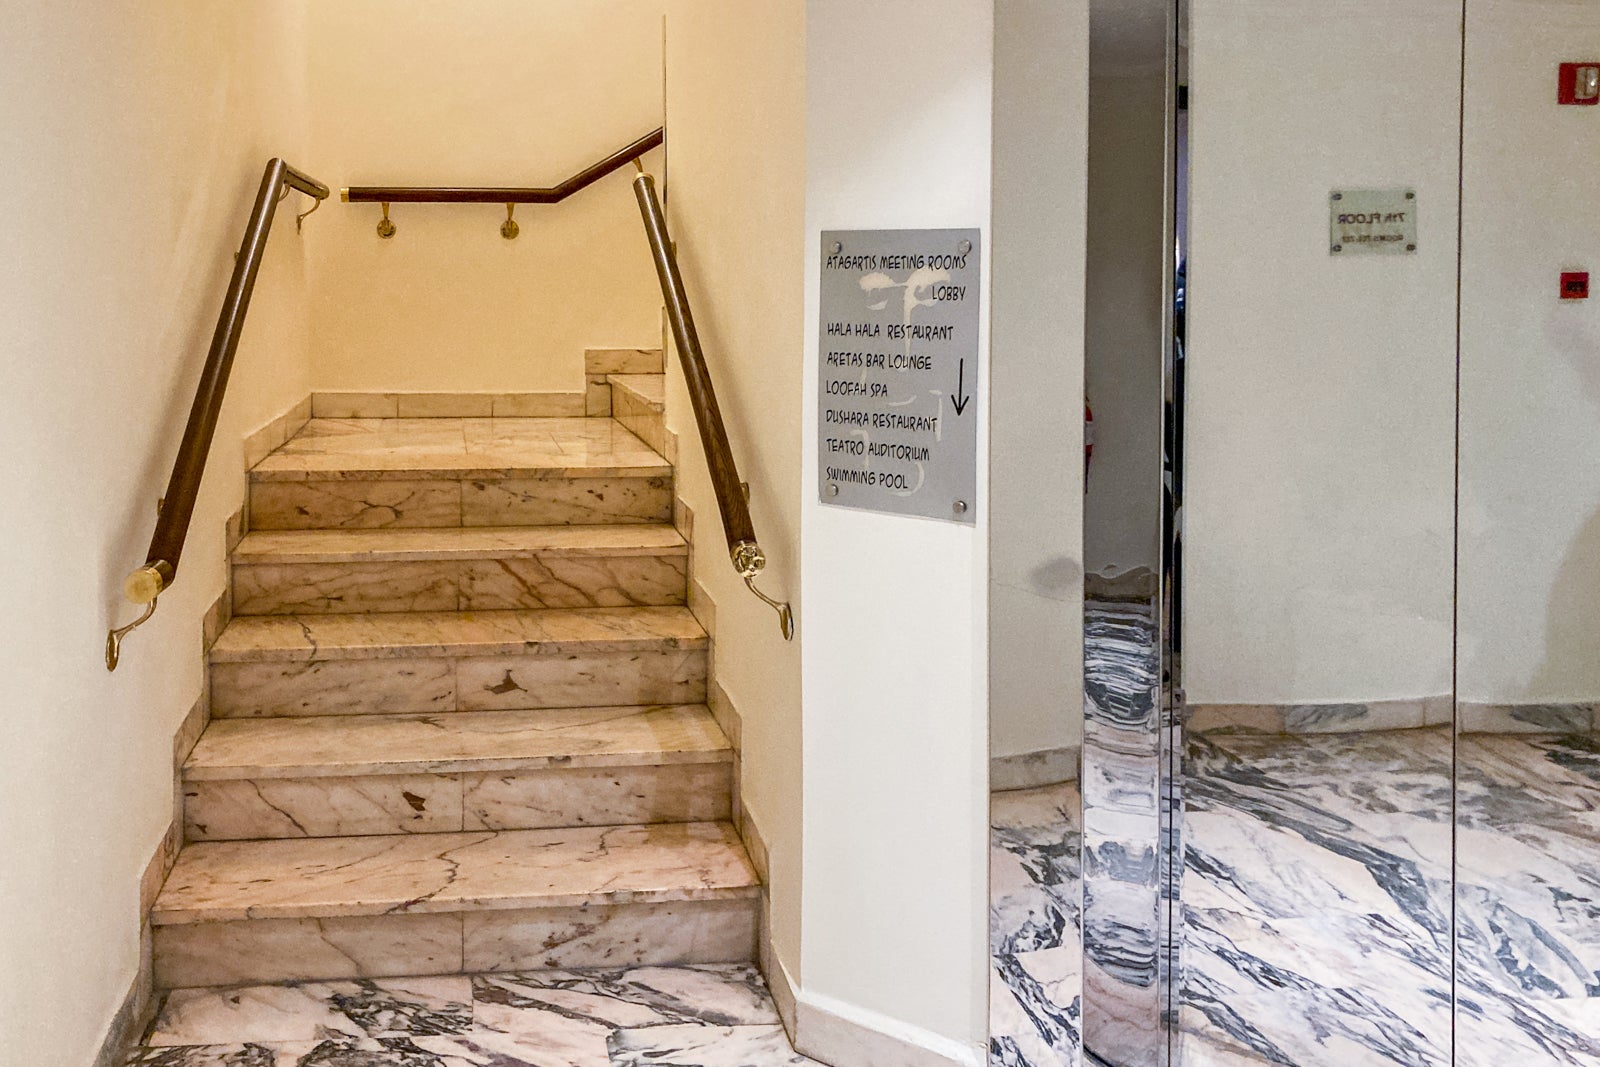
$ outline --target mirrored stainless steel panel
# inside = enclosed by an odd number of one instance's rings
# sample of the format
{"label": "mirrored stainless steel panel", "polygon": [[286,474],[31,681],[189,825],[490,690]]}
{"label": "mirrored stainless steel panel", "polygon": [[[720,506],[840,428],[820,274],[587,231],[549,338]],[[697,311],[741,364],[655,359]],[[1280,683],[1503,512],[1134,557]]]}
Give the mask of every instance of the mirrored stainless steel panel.
{"label": "mirrored stainless steel panel", "polygon": [[1456,773],[1457,1063],[1473,1067],[1511,1063],[1570,1067],[1600,1063],[1600,587],[1600,306],[1563,286],[1563,275],[1600,267],[1600,218],[1588,173],[1600,127],[1594,107],[1560,105],[1557,82],[1561,62],[1600,57],[1600,12],[1593,7],[1514,0],[1468,0],[1467,8],[1461,277],[1460,504]]}

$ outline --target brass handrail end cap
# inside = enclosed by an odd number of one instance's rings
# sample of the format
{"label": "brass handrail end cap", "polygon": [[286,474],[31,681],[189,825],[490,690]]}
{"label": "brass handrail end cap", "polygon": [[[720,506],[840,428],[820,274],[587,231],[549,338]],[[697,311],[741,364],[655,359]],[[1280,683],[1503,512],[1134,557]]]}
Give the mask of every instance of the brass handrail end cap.
{"label": "brass handrail end cap", "polygon": [[341,188],[340,195],[341,202],[349,202],[349,187],[345,187]]}
{"label": "brass handrail end cap", "polygon": [[128,575],[123,584],[123,594],[130,603],[141,604],[148,603],[160,595],[166,585],[165,576],[155,566],[147,565],[135,570]]}

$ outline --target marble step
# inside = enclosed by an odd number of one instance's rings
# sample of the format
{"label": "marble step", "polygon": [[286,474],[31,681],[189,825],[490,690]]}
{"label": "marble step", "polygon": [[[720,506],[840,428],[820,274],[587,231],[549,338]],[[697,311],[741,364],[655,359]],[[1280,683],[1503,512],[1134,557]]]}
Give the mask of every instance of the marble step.
{"label": "marble step", "polygon": [[188,841],[345,836],[712,821],[730,818],[733,752],[705,706],[478,712],[426,715],[212,720],[183,767],[185,834]]}
{"label": "marble step", "polygon": [[561,968],[748,961],[755,951],[759,882],[737,835],[727,822],[190,844],[181,853],[151,912],[156,983],[165,988],[257,982]]}
{"label": "marble step", "polygon": [[681,607],[630,607],[468,612],[406,612],[365,614],[235,616],[210,651],[211,712],[216,718],[419,713],[702,703],[705,698],[708,637],[687,609]]}
{"label": "marble step", "polygon": [[682,605],[686,600],[688,545],[672,526],[663,524],[615,524],[611,525],[348,530],[256,531],[244,536],[232,556],[233,611],[237,615],[334,613]]}
{"label": "marble step", "polygon": [[672,512],[672,466],[614,418],[510,418],[314,419],[250,471],[250,529],[413,528],[668,522]]}

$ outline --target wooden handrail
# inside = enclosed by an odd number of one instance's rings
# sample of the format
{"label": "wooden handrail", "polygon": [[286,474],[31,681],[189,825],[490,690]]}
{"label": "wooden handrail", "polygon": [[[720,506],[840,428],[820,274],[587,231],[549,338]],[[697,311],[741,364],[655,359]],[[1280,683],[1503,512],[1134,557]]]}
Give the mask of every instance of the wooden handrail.
{"label": "wooden handrail", "polygon": [[790,604],[772,599],[755,587],[754,580],[767,563],[758,543],[748,505],[746,489],[740,478],[696,328],[653,178],[641,168],[633,184],[691,402],[723,523],[731,561],[751,592],[778,612],[783,639],[791,640],[795,631]]}
{"label": "wooden handrail", "polygon": [[129,574],[122,589],[129,602],[146,605],[144,613],[131,624],[109,631],[106,648],[107,669],[116,669],[123,637],[152,616],[158,598],[174,581],[203,476],[230,373],[278,203],[290,188],[322,201],[330,195],[329,188],[276,157],[268,162],[250,215],[162,503],[144,565]]}
{"label": "wooden handrail", "polygon": [[438,187],[354,186],[342,190],[341,199],[347,202],[420,203],[555,204],[641,157],[664,142],[664,129],[658,128],[555,186],[544,188],[514,187]]}

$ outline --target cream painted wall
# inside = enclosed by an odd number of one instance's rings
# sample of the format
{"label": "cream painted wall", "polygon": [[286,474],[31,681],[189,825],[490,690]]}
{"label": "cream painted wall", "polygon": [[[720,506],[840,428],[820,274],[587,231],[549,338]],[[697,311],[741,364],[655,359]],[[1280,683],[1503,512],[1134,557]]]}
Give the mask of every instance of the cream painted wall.
{"label": "cream painted wall", "polygon": [[1079,745],[1082,734],[1083,437],[1085,240],[1089,13],[1088,0],[1017,0],[995,8],[992,351],[989,636],[990,755],[1002,757]]}
{"label": "cream painted wall", "polygon": [[[468,7],[414,0],[344,0],[311,5],[308,28],[313,149],[331,184],[552,185],[662,124],[662,0],[476,0]],[[584,346],[657,346],[659,296],[630,186],[631,167],[557,205],[518,207],[519,239],[507,241],[498,234],[505,208],[494,205],[395,205],[390,212],[398,233],[388,241],[376,237],[377,204],[330,204],[313,247],[315,374],[317,388],[395,390],[582,390]]]}
{"label": "cream painted wall", "polygon": [[1600,28],[1593,3],[1521,0],[1473,0],[1468,6],[1462,270],[1460,628],[1459,700],[1485,703],[1600,702],[1600,410],[1600,312],[1595,301],[1559,301],[1556,294],[1561,270],[1600,270],[1600,214],[1595,211],[1591,148],[1600,129],[1600,109],[1555,105],[1556,65],[1600,55]]}
{"label": "cream painted wall", "polygon": [[[667,25],[667,96],[671,182],[669,223],[736,460],[751,489],[749,505],[769,565],[759,585],[804,616],[800,586],[802,327],[801,308],[804,228],[805,10],[800,0],[754,6],[737,0],[672,0]],[[742,716],[742,793],[744,803],[768,850],[773,948],[793,981],[801,979],[801,641],[783,642],[774,612],[750,595],[732,568],[682,374],[674,356],[668,369],[667,423],[680,437],[677,490],[696,515],[692,574],[716,602],[715,675]]]}
{"label": "cream painted wall", "polygon": [[[1419,0],[1400,5],[1363,0],[1195,0],[1192,4],[1191,223],[1186,521],[1185,686],[1190,702],[1348,701],[1442,695],[1451,689],[1456,245],[1460,2]],[[1414,256],[1331,256],[1327,248],[1329,192],[1340,186],[1417,188],[1421,240]]]}
{"label": "cream painted wall", "polygon": [[[816,495],[817,365],[821,230],[859,228],[983,227],[983,269],[988,272],[994,5],[986,0],[941,4],[936,15],[916,0],[807,0],[806,241],[801,506],[805,559],[801,632],[804,643],[804,1003],[871,1025],[889,1025],[958,1062],[979,1063],[986,1036],[987,613],[989,525],[987,378],[979,385],[979,503],[974,526],[840,509],[820,504]],[[987,316],[990,295],[986,277],[982,305]]]}
{"label": "cream painted wall", "polygon": [[242,435],[304,396],[310,384],[302,245],[285,202],[266,258],[178,582],[150,624],[129,638],[120,670],[108,675],[102,658],[106,629],[132,617],[119,592],[122,577],[141,560],[262,168],[277,153],[318,175],[298,120],[304,109],[304,4],[164,0],[140,5],[7,3],[8,54],[0,75],[6,153],[0,161],[0,344],[5,370],[0,426],[9,506],[0,561],[0,672],[7,681],[0,727],[0,1026],[0,1065],[89,1065],[139,966],[138,880],[173,817],[172,738],[201,689],[200,617],[222,589],[223,523],[243,498]]}

